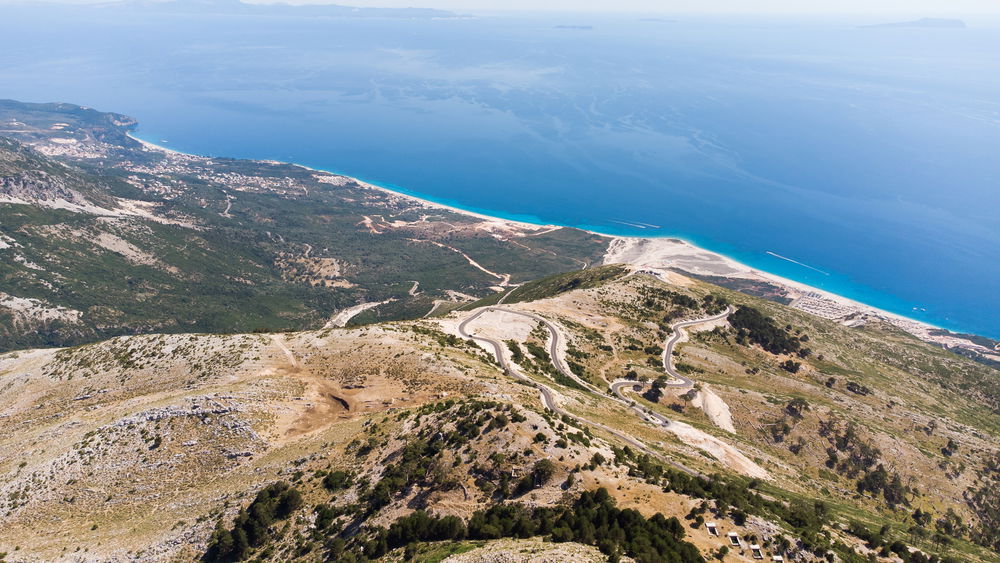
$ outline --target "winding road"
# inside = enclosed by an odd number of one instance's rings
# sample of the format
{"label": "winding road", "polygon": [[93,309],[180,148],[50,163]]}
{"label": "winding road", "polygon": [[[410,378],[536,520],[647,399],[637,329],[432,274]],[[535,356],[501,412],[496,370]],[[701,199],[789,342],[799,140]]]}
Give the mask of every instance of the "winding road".
{"label": "winding road", "polygon": [[[673,350],[685,335],[680,331],[687,327],[723,319],[734,312],[733,306],[727,306],[726,310],[719,314],[709,317],[675,323],[671,326],[672,334],[665,344],[662,359],[664,371],[675,380],[667,383],[665,387],[680,388],[692,387],[694,383],[691,379],[677,372],[673,365]],[[612,382],[610,387],[613,393],[623,400],[628,400],[621,391],[625,389],[636,390],[648,385],[639,381],[624,379],[619,379]],[[660,415],[655,415],[656,417],[666,419]]]}
{"label": "winding road", "polygon": [[[552,390],[546,386],[536,382],[512,368],[503,352],[504,345],[496,340],[471,334],[467,330],[468,324],[473,322],[485,313],[493,311],[514,312],[509,310],[493,307],[488,307],[479,310],[462,321],[458,326],[458,331],[463,337],[486,343],[492,347],[502,369],[506,374],[532,386],[536,388],[541,392],[542,400],[544,407],[558,414],[566,414],[559,407],[555,400]],[[521,314],[525,316],[531,315]]]}
{"label": "winding road", "polygon": [[[551,338],[549,349],[552,365],[565,376],[581,382],[585,387],[630,409],[644,419],[677,435],[683,442],[704,452],[725,464],[752,477],[770,478],[767,472],[735,448],[723,441],[679,421],[674,421],[623,396],[621,390],[627,387],[633,389],[642,383],[629,380],[615,381],[621,384],[611,389],[612,393],[597,391],[569,370],[559,349],[560,343],[566,339],[556,324],[534,314],[505,307],[489,306],[477,310],[459,323],[458,331],[463,337],[488,344],[492,348],[505,374],[535,388],[540,392],[543,406],[555,414],[568,417],[577,422],[601,429],[638,450],[658,459],[691,476],[704,477],[704,475],[651,448],[631,435],[565,411],[559,405],[559,395],[545,384],[533,380],[516,369],[504,354],[505,344],[497,340],[482,336],[475,336],[468,331],[469,324],[491,311],[518,315],[540,322],[550,332]],[[692,381],[677,374],[670,362],[675,347],[684,336],[679,331],[686,327],[722,319],[732,313],[732,307],[722,313],[701,319],[679,322],[672,326],[674,333],[666,343],[663,357],[665,371],[681,381],[673,386],[692,385]]]}
{"label": "winding road", "polygon": [[[493,339],[468,333],[467,326],[484,314],[490,312],[502,312],[523,316],[542,323],[550,333],[551,337],[549,351],[552,364],[563,375],[571,378],[596,394],[607,396],[580,378],[565,366],[559,353],[560,333],[558,327],[546,319],[533,314],[500,307],[485,307],[477,311],[462,321],[458,326],[458,332],[465,338],[486,343],[493,348],[503,370],[506,374],[539,390],[541,394],[543,406],[558,415],[570,417],[578,422],[600,428],[643,452],[663,460],[679,470],[693,476],[700,476],[701,474],[675,461],[665,457],[631,436],[618,431],[603,424],[591,421],[567,412],[559,407],[553,391],[548,387],[515,370],[507,360],[503,352],[505,344]],[[669,419],[638,406],[634,406],[624,397],[618,398],[613,396],[609,398],[621,403],[654,423],[669,424]]]}

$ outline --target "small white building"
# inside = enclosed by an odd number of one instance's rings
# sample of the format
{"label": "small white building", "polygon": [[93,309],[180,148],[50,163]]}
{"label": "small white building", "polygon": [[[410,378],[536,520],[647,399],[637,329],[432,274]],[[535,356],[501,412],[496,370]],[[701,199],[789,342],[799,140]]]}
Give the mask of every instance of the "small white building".
{"label": "small white building", "polygon": [[719,532],[716,523],[712,522],[709,522],[705,525],[708,532],[711,536],[718,536]]}
{"label": "small white building", "polygon": [[750,548],[753,559],[759,560],[763,560],[763,554],[761,548],[758,544],[750,544]]}
{"label": "small white building", "polygon": [[730,532],[726,535],[729,539],[731,546],[738,547],[742,547],[741,541],[739,535],[735,532]]}

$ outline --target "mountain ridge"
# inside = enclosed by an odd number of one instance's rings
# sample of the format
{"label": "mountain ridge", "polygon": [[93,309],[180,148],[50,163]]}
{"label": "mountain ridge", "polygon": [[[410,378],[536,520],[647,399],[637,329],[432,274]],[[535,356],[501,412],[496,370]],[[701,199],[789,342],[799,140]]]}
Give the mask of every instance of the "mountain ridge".
{"label": "mountain ridge", "polygon": [[870,28],[922,28],[945,29],[963,29],[967,27],[966,23],[960,19],[926,17],[915,20],[868,25],[861,27]]}
{"label": "mountain ridge", "polygon": [[[740,535],[743,550],[731,549],[725,560],[751,560],[749,545],[800,560],[868,558],[894,562],[902,552],[912,561],[996,560],[969,540],[989,542],[991,492],[1000,484],[991,470],[1000,429],[996,389],[983,388],[975,398],[966,395],[970,383],[989,377],[990,369],[922,343],[889,325],[852,328],[675,274],[667,282],[633,269],[613,275],[584,271],[539,280],[530,299],[488,310],[457,311],[440,318],[293,333],[139,335],[65,349],[0,354],[0,453],[1,546],[13,561],[49,558],[192,560],[223,553],[292,560],[393,560],[479,550],[518,551],[517,543],[493,544],[501,538],[548,537],[539,550],[598,548],[602,554],[648,561],[632,532],[604,544],[567,521],[567,532],[544,523],[546,510],[564,510],[604,487],[609,497],[599,510],[635,509],[646,520],[676,518],[683,531],[676,537],[708,560],[727,542],[705,530],[707,521]],[[663,337],[679,322],[704,317],[725,304],[761,315],[692,328],[672,361],[693,382],[675,389],[659,386]],[[289,517],[270,516],[243,548],[238,540],[261,490],[296,490]],[[608,385],[621,376],[644,388],[631,396],[640,412],[614,399]],[[463,526],[449,536],[423,530],[421,510]],[[770,352],[756,343],[777,334],[798,343],[798,352]],[[733,433],[710,416],[704,397],[729,405]],[[751,480],[729,448],[763,468],[768,478]],[[564,415],[545,407],[534,385],[545,385]],[[505,344],[495,351],[464,338],[461,322],[466,332]],[[557,369],[568,369],[594,391],[561,378]],[[560,333],[559,345],[535,317],[548,321]],[[508,369],[518,370],[531,384],[518,383]],[[484,533],[482,518],[502,527]],[[617,434],[650,448],[649,456]],[[675,460],[700,477],[670,467]]]}

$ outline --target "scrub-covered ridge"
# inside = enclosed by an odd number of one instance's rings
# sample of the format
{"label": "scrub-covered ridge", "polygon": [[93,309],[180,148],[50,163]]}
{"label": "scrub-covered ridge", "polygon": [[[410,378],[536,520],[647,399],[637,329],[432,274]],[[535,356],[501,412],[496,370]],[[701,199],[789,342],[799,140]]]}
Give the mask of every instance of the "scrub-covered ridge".
{"label": "scrub-covered ridge", "polygon": [[128,336],[72,348],[12,352],[0,357],[0,487],[0,545],[9,559],[300,560],[587,560],[684,561],[782,556],[792,560],[994,560],[998,455],[996,389],[971,383],[996,377],[992,369],[921,342],[891,326],[849,327],[676,274],[658,277],[615,265],[546,279],[529,286],[537,297],[427,319],[300,332],[225,335],[179,334]]}

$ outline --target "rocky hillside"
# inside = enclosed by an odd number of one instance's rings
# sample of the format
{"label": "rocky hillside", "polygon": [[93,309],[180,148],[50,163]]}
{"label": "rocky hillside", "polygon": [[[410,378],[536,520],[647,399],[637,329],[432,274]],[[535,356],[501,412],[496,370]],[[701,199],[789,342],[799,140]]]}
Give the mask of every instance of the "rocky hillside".
{"label": "rocky hillside", "polygon": [[126,336],[73,348],[12,352],[0,357],[0,549],[9,561],[68,560],[606,561],[750,561],[756,553],[799,561],[997,561],[1000,431],[995,370],[922,343],[890,326],[850,327],[672,273],[647,274],[614,265],[544,278],[509,293],[501,305],[478,304],[428,319],[298,332],[225,335],[169,334]]}
{"label": "rocky hillside", "polygon": [[101,184],[99,179],[87,176],[66,166],[50,160],[12,139],[0,138],[0,197],[3,201],[43,205],[53,205],[62,204],[72,208],[98,210],[100,205],[114,207],[114,200],[108,196],[108,187]]}

